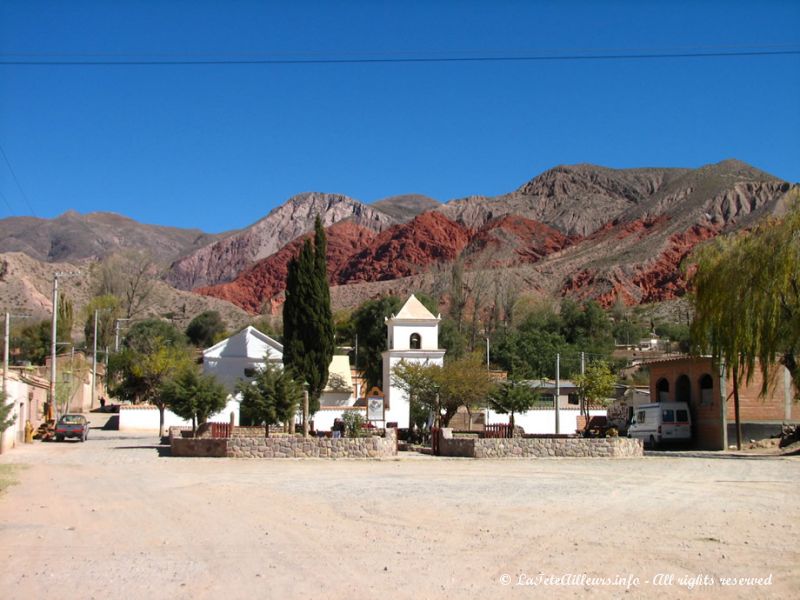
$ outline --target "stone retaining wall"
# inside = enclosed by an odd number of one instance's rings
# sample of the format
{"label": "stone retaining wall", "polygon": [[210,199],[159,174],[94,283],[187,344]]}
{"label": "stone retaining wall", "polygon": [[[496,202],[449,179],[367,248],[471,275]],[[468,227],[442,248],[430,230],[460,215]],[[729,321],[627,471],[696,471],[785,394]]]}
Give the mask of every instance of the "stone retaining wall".
{"label": "stone retaining wall", "polygon": [[263,428],[240,428],[236,427],[231,438],[223,439],[201,438],[182,438],[180,428],[170,428],[170,442],[173,456],[227,457],[234,458],[383,458],[397,456],[397,439],[396,430],[392,429],[387,430],[385,438],[376,436],[359,438],[321,438],[282,434],[265,437]]}
{"label": "stone retaining wall", "polygon": [[180,436],[171,438],[171,455],[175,457],[225,457],[227,454],[227,439],[197,438],[182,438]]}
{"label": "stone retaining wall", "polygon": [[601,438],[579,438],[513,438],[499,439],[441,438],[440,443],[440,455],[445,456],[478,458],[569,457],[590,457],[619,458],[643,456],[643,446],[640,440],[619,437]]}
{"label": "stone retaining wall", "polygon": [[227,456],[234,458],[383,458],[397,456],[397,443],[396,436],[390,435],[384,438],[378,437],[352,438],[306,438],[289,436],[261,437],[241,437],[228,439]]}

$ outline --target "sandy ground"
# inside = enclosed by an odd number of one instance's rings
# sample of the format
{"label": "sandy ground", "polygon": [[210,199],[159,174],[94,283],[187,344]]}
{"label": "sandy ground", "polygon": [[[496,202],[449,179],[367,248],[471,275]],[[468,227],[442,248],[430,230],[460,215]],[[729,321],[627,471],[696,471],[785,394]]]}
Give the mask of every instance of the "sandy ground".
{"label": "sandy ground", "polygon": [[[0,596],[6,598],[226,598],[551,598],[584,596],[642,598],[790,598],[800,589],[800,502],[797,495],[800,459],[774,457],[724,458],[674,456],[616,460],[567,459],[483,461],[412,456],[386,461],[179,459],[160,455],[154,437],[123,437],[117,432],[93,431],[88,443],[33,444],[2,455],[0,462],[28,465],[15,471],[19,481],[0,496]],[[721,577],[772,577],[769,585],[722,585]],[[610,578],[605,582],[580,578]]]}

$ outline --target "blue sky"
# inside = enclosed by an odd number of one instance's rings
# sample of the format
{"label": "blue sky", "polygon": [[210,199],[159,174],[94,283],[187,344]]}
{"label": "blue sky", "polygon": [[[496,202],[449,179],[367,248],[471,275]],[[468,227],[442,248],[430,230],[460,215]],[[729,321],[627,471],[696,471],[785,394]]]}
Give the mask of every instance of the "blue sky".
{"label": "blue sky", "polygon": [[[131,66],[42,66],[0,65],[0,141],[18,181],[0,156],[0,215],[55,216],[67,210],[120,212],[144,222],[219,231],[247,226],[296,193],[314,191],[343,193],[366,202],[401,193],[422,193],[443,201],[472,194],[495,195],[509,191],[557,164],[589,162],[612,167],[695,166],[736,157],[787,180],[800,182],[800,54],[762,57],[414,63]],[[689,2],[347,1],[335,2],[72,1],[0,0],[0,60],[162,60],[265,58],[361,58],[619,54],[692,51],[800,50],[800,2]]]}

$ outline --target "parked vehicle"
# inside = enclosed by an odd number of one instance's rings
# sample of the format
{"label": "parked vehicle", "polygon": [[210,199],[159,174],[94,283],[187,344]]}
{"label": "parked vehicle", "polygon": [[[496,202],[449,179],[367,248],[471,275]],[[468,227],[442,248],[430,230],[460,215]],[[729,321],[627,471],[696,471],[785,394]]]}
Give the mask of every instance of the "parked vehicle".
{"label": "parked vehicle", "polygon": [[66,438],[77,438],[82,442],[87,441],[89,430],[89,423],[83,415],[77,414],[64,414],[58,421],[55,428],[55,436],[57,441],[62,441]]}
{"label": "parked vehicle", "polygon": [[655,448],[664,443],[687,443],[691,441],[691,418],[688,404],[684,402],[661,402],[657,403],[640,405],[635,409],[633,417],[628,427],[628,437],[641,439],[651,448]]}

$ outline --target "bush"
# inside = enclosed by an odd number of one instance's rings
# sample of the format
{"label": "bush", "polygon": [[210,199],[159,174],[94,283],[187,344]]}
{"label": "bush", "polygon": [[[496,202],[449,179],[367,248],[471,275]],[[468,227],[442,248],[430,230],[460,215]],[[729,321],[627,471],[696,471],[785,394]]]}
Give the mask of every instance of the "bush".
{"label": "bush", "polygon": [[346,437],[356,438],[364,436],[363,427],[365,420],[362,414],[356,411],[348,411],[342,417],[345,427],[345,433]]}

